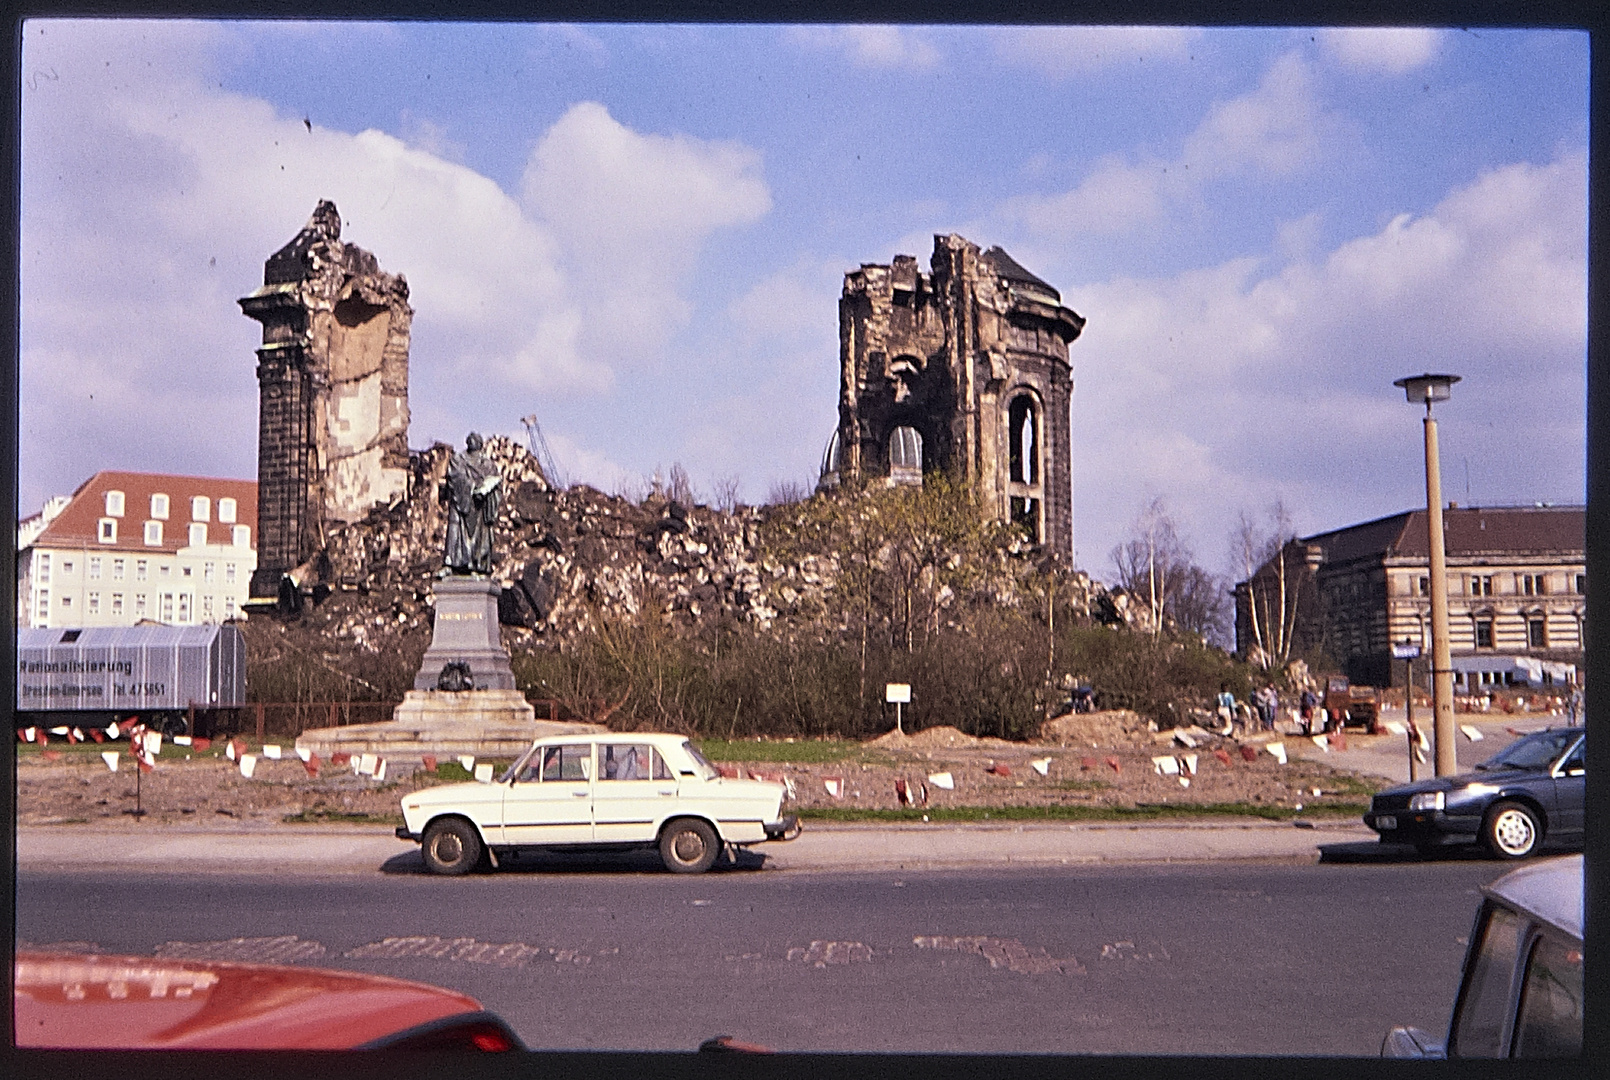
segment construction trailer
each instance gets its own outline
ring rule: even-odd
[[[246,689],[246,653],[244,635],[234,623],[187,627],[152,624],[78,629],[28,628],[18,629],[17,727],[101,726],[136,717],[155,730],[182,732],[191,710],[244,705]]]

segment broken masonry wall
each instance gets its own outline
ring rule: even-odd
[[[321,201],[299,235],[265,262],[264,285],[239,301],[244,313],[263,325],[263,343],[257,352],[260,389],[259,432],[259,562],[251,586],[252,597],[275,596],[282,576],[320,553],[332,526],[359,520],[373,507],[406,496],[409,480],[407,384],[411,319],[406,279],[384,273],[372,253],[340,240],[340,215],[333,202]]]

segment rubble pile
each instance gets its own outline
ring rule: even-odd
[[[603,620],[656,618],[683,630],[716,619],[767,629],[826,632],[835,628],[819,623],[839,568],[836,554],[805,554],[787,560],[766,551],[766,523],[787,509],[740,507],[731,513],[683,504],[655,493],[639,504],[580,484],[560,491],[547,482],[534,456],[513,439],[493,435],[482,450],[497,463],[505,481],[494,533],[494,578],[504,588],[499,614],[510,646],[558,642],[595,630]],[[431,585],[440,566],[447,519],[438,494],[453,449],[439,444],[411,455],[408,495],[326,535],[324,553],[294,575],[314,602],[301,610],[300,629],[323,638],[327,647],[417,654],[429,636]],[[1016,602],[1016,576],[1033,571],[1030,563],[1003,549],[987,575],[989,591],[1002,602]],[[1065,586],[1086,611],[1101,591],[1084,574],[1068,574]]]

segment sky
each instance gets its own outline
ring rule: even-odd
[[[21,306],[19,512],[26,515],[105,468],[255,478],[258,326],[235,303],[262,283],[263,261],[300,231],[320,198],[337,202],[345,239],[409,280],[411,447],[461,441],[469,430],[527,438],[520,418],[534,413],[566,479],[629,495],[679,463],[707,499],[730,485],[757,504],[781,481],[811,486],[837,417],[837,303],[846,271],[909,253],[926,269],[936,233],[1003,247],[1088,321],[1070,350],[1076,563],[1102,581],[1114,578],[1110,552],[1159,498],[1201,566],[1226,573],[1238,516],[1264,521],[1278,502],[1305,535],[1425,505],[1421,412],[1391,382],[1426,370],[1463,376],[1439,417],[1444,497],[1471,506],[1585,501],[1588,35],[1576,31],[324,23],[34,20],[25,24],[22,71]]]

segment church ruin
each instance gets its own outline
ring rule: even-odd
[[[341,241],[341,218],[333,201],[321,201],[297,236],[265,262],[263,286],[238,301],[245,314],[263,325],[263,344],[257,351],[260,392],[258,464],[258,559],[249,594],[258,601],[278,597],[283,577],[324,551],[327,530],[360,519],[378,504],[387,505],[407,496],[409,472],[408,427],[408,373],[411,315],[405,277],[382,272],[374,254]]]
[[[975,485],[988,515],[1020,525],[1032,540],[1067,558],[1072,558],[1072,505],[1069,415],[1072,385],[1067,346],[1080,335],[1085,319],[1061,303],[1060,293],[996,247],[983,251],[963,237],[936,234],[929,272],[922,272],[913,256],[897,255],[891,265],[867,264],[847,273],[839,308],[840,346],[839,424],[823,460],[821,487],[860,480],[921,484],[924,473],[954,469]]]

